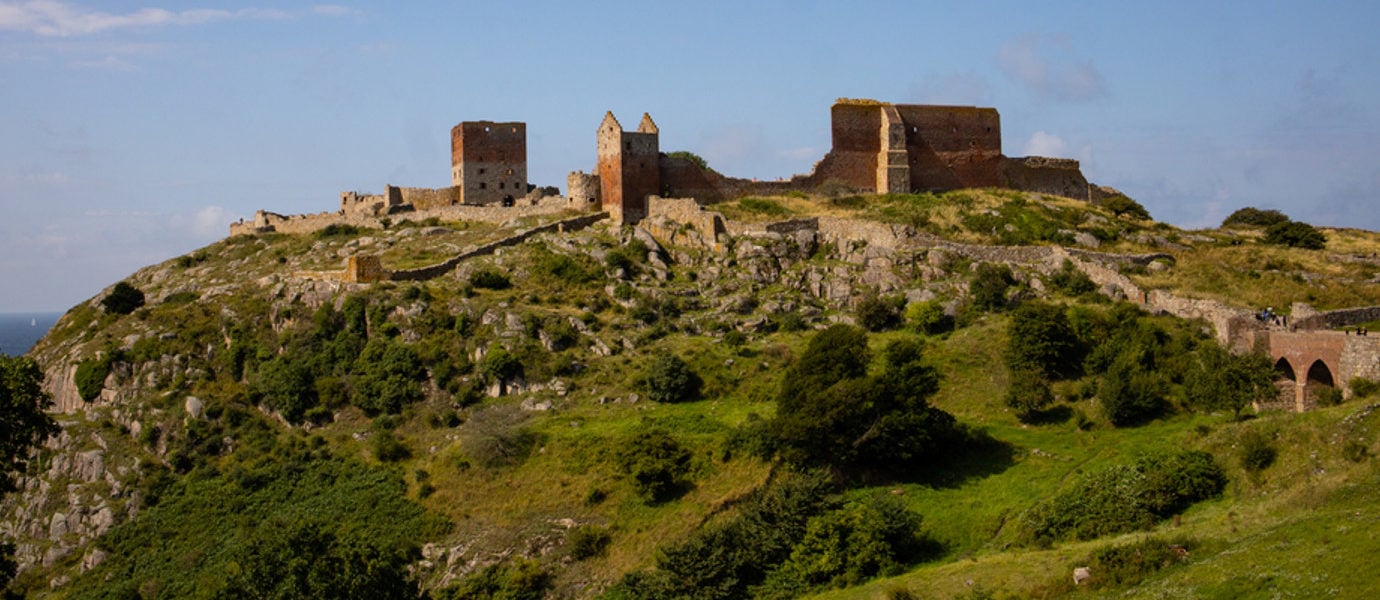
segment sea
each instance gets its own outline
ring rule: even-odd
[[[58,312],[42,312],[38,313],[0,313],[0,354],[12,356],[18,356],[27,353],[36,342],[41,339],[64,313]]]

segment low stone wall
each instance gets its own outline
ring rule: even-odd
[[[1292,326],[1299,329],[1333,329],[1362,324],[1380,319],[1380,306],[1370,306],[1313,313],[1306,316],[1301,316],[1296,312]]]
[[[443,262],[415,269],[392,271],[387,274],[387,279],[397,281],[417,281],[433,279],[451,271],[463,261],[477,256],[491,254],[499,248],[517,245],[538,234],[572,231],[582,229],[608,217],[608,213],[595,213],[561,220],[535,227],[504,238],[487,243],[461,253]]]
[[[720,213],[706,210],[694,198],[663,198],[651,195],[648,199],[648,216],[640,225],[656,238],[671,244],[683,243],[687,240],[693,239],[692,245],[704,246],[716,250],[722,250],[720,240],[722,235],[728,233],[727,222]],[[688,228],[694,231],[692,235],[682,235],[681,228]]]
[[[403,219],[418,221],[432,217],[449,221],[468,221],[500,224],[515,219],[532,216],[556,214],[568,210],[565,199],[560,196],[548,196],[533,201],[529,204],[509,207],[493,206],[450,205],[424,210],[405,210],[384,216],[379,216],[353,211],[327,212],[303,215],[283,215],[261,210],[257,212],[253,221],[242,221],[229,225],[230,236],[268,233],[305,234],[314,232],[331,225],[349,225],[364,228],[383,229],[382,220],[386,218],[396,222]]]

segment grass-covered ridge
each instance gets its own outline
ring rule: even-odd
[[[1014,264],[1003,274],[981,262],[920,254],[858,264],[834,248],[773,257],[770,238],[737,240],[719,255],[701,248],[653,248],[626,231],[603,227],[533,240],[462,264],[451,274],[428,282],[340,285],[292,278],[292,271],[336,269],[351,252],[383,253],[386,267],[421,264],[506,234],[503,225],[399,222],[386,229],[231,238],[130,276],[147,301],[126,316],[107,312],[97,299],[74,308],[37,350],[48,361],[107,365],[80,435],[109,439],[106,464],[129,467],[115,500],[119,522],[93,545],[107,556],[83,573],[84,549],[22,575],[17,589],[39,596],[94,597],[113,589],[149,597],[184,597],[235,589],[247,574],[301,572],[375,555],[384,575],[411,564],[409,583],[437,596],[645,597],[675,587],[678,574],[698,572],[732,597],[984,597],[1149,594],[1169,595],[1336,594],[1344,598],[1372,584],[1362,568],[1324,572],[1292,551],[1264,573],[1251,558],[1278,548],[1361,557],[1375,549],[1363,529],[1378,516],[1366,500],[1377,492],[1375,419],[1365,398],[1306,414],[1268,413],[1242,420],[1193,396],[1189,375],[1210,341],[1200,323],[1150,316],[1105,299],[1070,275]],[[1166,270],[1124,267],[1139,283],[1237,303],[1311,301],[1321,308],[1376,303],[1365,256],[1374,234],[1330,231],[1325,251],[1263,246],[1252,231],[1186,232],[1063,198],[971,189],[940,195],[745,198],[714,208],[733,218],[765,222],[816,215],[876,220],[971,245],[1091,245],[1110,252],[1167,252],[1176,258]],[[1223,479],[1130,516],[1131,530],[1037,528],[1042,509],[1087,492],[1087,481],[1133,481],[1167,456],[1219,469]],[[871,462],[897,446],[869,425],[827,430],[834,451],[823,457],[799,450],[805,426],[793,437],[771,429],[802,413],[820,422],[844,413],[891,426],[876,406],[951,416],[961,435],[881,469]],[[1011,369],[1013,321],[1058,313],[1078,345],[1040,376],[1050,395],[1023,421],[1007,400],[1026,374]],[[839,321],[861,324],[868,358],[840,379],[817,380],[810,343]],[[1154,570],[1126,564],[1136,547],[1186,546],[1187,555]],[[1149,398],[1149,410],[1123,422],[1106,411],[1111,397]],[[318,548],[326,560],[316,566],[273,560],[294,544]],[[783,392],[838,408],[813,417],[782,401]],[[1075,590],[1071,571],[1091,563],[1099,580]],[[199,418],[183,405],[189,395],[206,405]]]

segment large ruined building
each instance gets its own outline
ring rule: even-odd
[[[1011,158],[1002,154],[1000,118],[996,108],[893,104],[870,100],[838,99],[831,108],[832,148],[810,173],[778,181],[759,181],[727,177],[685,156],[662,154],[658,147],[658,128],[645,113],[637,132],[624,131],[612,113],[607,113],[597,132],[598,155],[594,175],[574,171],[567,181],[572,206],[601,206],[620,222],[635,223],[646,214],[646,196],[693,197],[703,204],[744,196],[777,194],[792,191],[812,192],[826,187],[866,193],[906,193],[982,187],[1002,187],[1096,201],[1114,192],[1091,184],[1085,179],[1076,160],[1040,157]]]
[[[1088,184],[1076,160],[1039,157],[1010,158],[1002,154],[1000,118],[995,108],[894,104],[872,100],[840,99],[831,106],[832,148],[809,173],[771,182],[727,177],[686,153],[661,153],[658,127],[645,112],[636,130],[627,132],[610,111],[596,130],[596,163],[592,173],[572,172],[567,180],[567,197],[558,199],[555,188],[536,189],[527,182],[526,124],[519,122],[465,121],[452,128],[451,186],[439,189],[386,186],[383,194],[341,192],[339,213],[288,217],[260,210],[253,222],[233,224],[231,234],[320,228],[334,219],[374,219],[400,212],[458,210],[464,207],[542,206],[553,209],[603,210],[618,224],[637,223],[646,217],[648,196],[693,198],[702,205],[750,195],[849,190],[858,193],[909,193],[979,187],[1000,187],[1052,194],[1097,202],[1115,191]]]

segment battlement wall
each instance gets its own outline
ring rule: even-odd
[[[1033,156],[1029,157],[1007,158],[1000,163],[1000,174],[1004,187],[1054,195],[1089,201],[1095,201],[1091,187],[1081,172],[1079,162],[1075,160]]]

